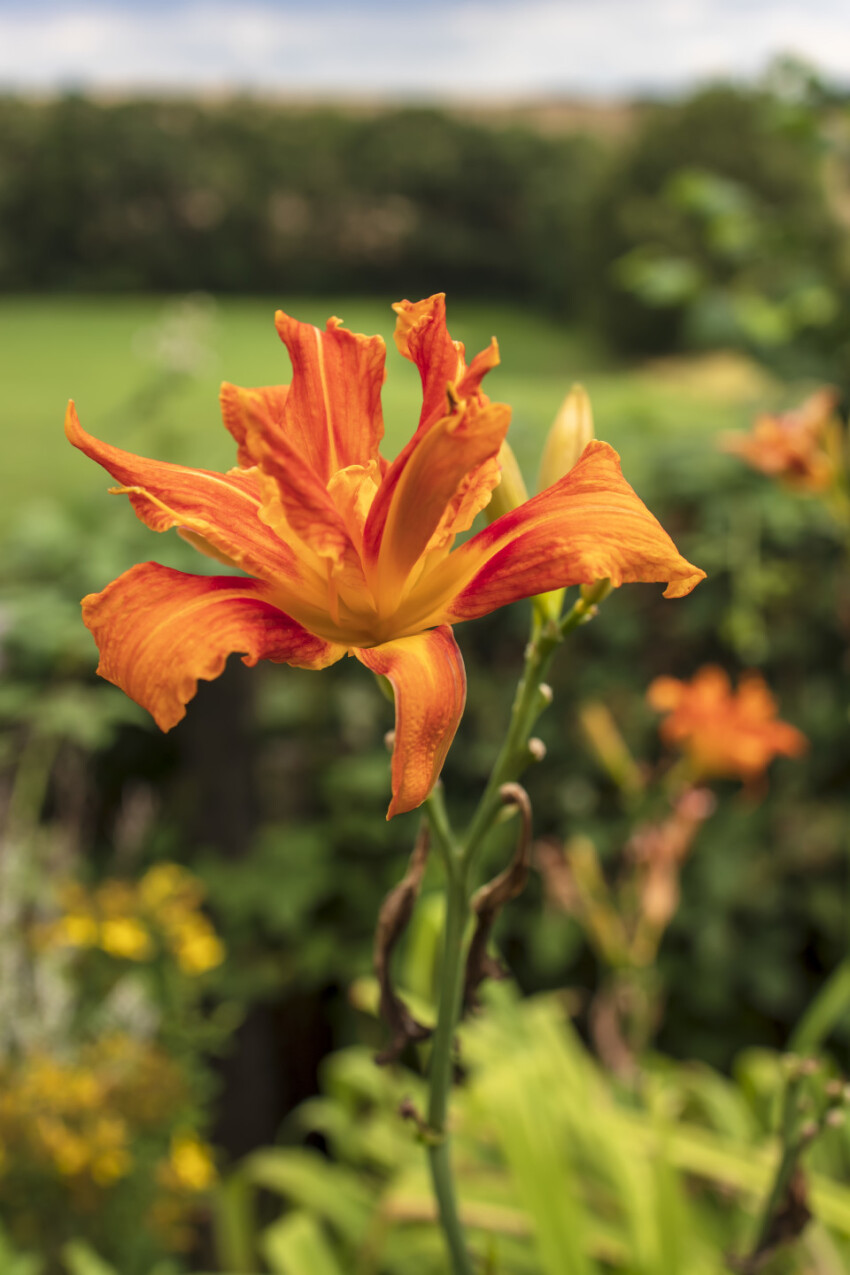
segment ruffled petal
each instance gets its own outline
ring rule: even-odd
[[[325,578],[328,570],[339,569],[342,563],[359,562],[350,534],[329,491],[327,480],[321,477],[284,431],[281,413],[285,396],[276,398],[265,389],[244,389],[225,382],[220,393],[223,418],[240,444],[240,454],[247,455],[259,472],[260,517],[282,540],[294,544],[302,563]]]
[[[355,334],[341,327],[338,319],[331,317],[324,332],[312,325],[296,321],[280,310],[276,315],[276,327],[289,352],[293,368],[292,385],[250,388],[223,383],[220,396],[223,421],[238,443],[240,465],[263,465],[264,459],[282,448],[285,456],[294,451],[322,482],[326,483],[335,470],[375,460],[384,430],[380,397],[384,376],[385,346],[383,338]]]
[[[233,563],[250,574],[269,581],[301,581],[302,574],[295,552],[260,520],[261,495],[256,472],[238,470],[223,474],[143,458],[98,440],[86,432],[81,425],[72,402],[66,413],[65,430],[70,442],[105,468],[121,485],[119,490],[127,494],[138,517],[156,532],[178,527],[191,534],[185,537],[200,548],[204,543],[216,558]]]
[[[446,324],[445,293],[439,293],[419,302],[402,301],[392,305],[398,316],[394,337],[398,350],[418,367],[422,383],[423,401],[418,431],[424,431],[445,416],[448,408],[447,387],[451,384],[458,398],[480,396],[480,385],[484,375],[499,363],[498,345],[494,338],[488,348],[477,355],[467,369],[463,343],[451,340]]]
[[[422,803],[434,787],[462,716],[466,698],[466,677],[462,657],[450,628],[443,626],[434,630],[352,652],[365,666],[391,681],[395,697],[395,740],[392,763],[392,799],[387,818],[411,810]]]
[[[419,559],[440,540],[447,540],[474,508],[475,499],[486,501],[498,477],[498,453],[510,422],[510,408],[501,404],[482,404],[467,399],[454,413],[441,419],[426,432],[416,434],[391,465],[372,504],[364,529],[364,551],[366,566],[387,610],[397,605],[406,579]]]
[[[230,577],[197,577],[150,562],[131,568],[99,593],[86,596],[82,603],[84,622],[93,635],[100,651],[99,675],[115,684],[150,712],[161,729],[167,731],[184,717],[186,703],[195,695],[198,679],[212,680],[221,674],[230,653],[240,652],[249,667],[264,659],[318,670],[342,657],[346,649],[313,635],[273,604],[273,591],[259,581]]]
[[[550,488],[503,516],[463,545],[424,579],[407,601],[402,622],[407,625],[448,623],[478,617],[516,600],[563,587],[609,578],[615,587],[627,582],[668,581],[665,597],[687,595],[706,574],[679,555],[674,543],[622,476],[618,454],[607,444],[593,441],[570,472]]]
[[[255,436],[258,430],[266,430],[272,438],[280,437],[283,430],[283,412],[290,389],[289,385],[247,388],[224,382],[220,390],[220,404],[224,424],[237,443],[237,461],[242,468],[249,468],[259,463],[255,445]]]
[[[339,318],[330,318],[324,331],[278,311],[275,317],[277,331],[287,347],[293,366],[292,383],[281,414],[279,436],[285,438],[325,483],[335,471],[354,464],[367,465],[376,458],[384,430],[380,398],[384,377],[385,345],[382,337],[358,335],[341,327]]]

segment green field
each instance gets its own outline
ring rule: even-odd
[[[265,298],[204,299],[198,306],[199,321],[180,319],[182,302],[161,297],[61,297],[7,297],[0,302],[3,395],[0,410],[4,461],[0,475],[0,534],[6,534],[21,510],[36,499],[98,498],[108,484],[100,470],[66,444],[61,430],[66,401],[74,397],[85,428],[125,448],[211,468],[228,468],[233,462],[233,443],[221,426],[217,403],[218,384],[224,379],[247,385],[288,381],[290,365],[272,324],[276,301]],[[636,478],[650,464],[661,439],[676,435],[678,447],[692,441],[696,452],[714,451],[707,436],[720,428],[746,424],[753,410],[777,400],[778,389],[747,363],[729,357],[672,362],[652,368],[615,368],[574,331],[511,305],[449,304],[450,329],[474,353],[495,334],[501,344],[502,366],[487,379],[490,395],[513,405],[512,443],[532,480],[541,437],[572,380],[583,379],[592,396],[598,432],[622,451],[626,472]],[[391,340],[394,317],[388,303],[342,298],[332,302],[292,297],[286,304],[292,314],[319,323],[334,311],[354,330],[384,333],[389,347],[384,403],[387,455],[394,455],[413,430],[418,414],[418,379],[415,369],[397,354]],[[187,335],[202,347],[191,373],[176,375],[156,345],[186,342]]]

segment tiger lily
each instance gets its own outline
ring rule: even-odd
[[[797,408],[778,415],[762,414],[757,417],[750,432],[733,431],[720,435],[720,449],[739,456],[753,468],[782,481],[791,488],[815,493],[830,491],[843,467],[842,458],[841,427],[835,411],[838,399],[837,391],[825,386],[812,394]]]
[[[150,563],[134,566],[103,590],[83,599],[83,616],[100,649],[99,673],[149,710],[163,731],[180,721],[200,679],[216,678],[234,651],[250,666],[262,660],[321,670],[348,654],[391,683],[396,707],[390,817],[420,805],[434,786],[465,706],[465,668],[450,626],[537,593],[608,577],[615,586],[627,581],[669,581],[666,596],[686,595],[705,574],[680,557],[673,543],[621,475],[617,454],[605,443],[591,442],[571,472],[452,551],[456,535],[468,529],[500,480],[499,455],[511,410],[485,397],[481,379],[500,361],[495,340],[467,366],[463,345],[450,339],[442,293],[416,303],[398,302],[395,341],[402,355],[417,364],[424,402],[415,435],[391,464],[378,452],[383,433],[380,399],[386,353],[382,338],[353,334],[332,317],[324,331],[278,311],[275,324],[293,362],[291,385],[246,389],[225,383],[220,394],[224,423],[236,441],[238,466],[224,474],[138,457],[88,435],[70,403],[65,428],[71,442],[111,473],[143,522],[158,532],[174,527],[194,547],[243,575],[195,576]]]
[[[775,756],[798,757],[807,750],[808,740],[798,729],[778,718],[778,706],[763,678],[756,671],[744,674],[734,692],[726,672],[718,666],[706,665],[699,669],[689,683],[665,676],[655,679],[648,688],[647,699],[651,707],[666,715],[659,731],[664,741],[681,749],[689,758],[695,779],[702,780],[717,777],[734,777],[750,783],[762,776]]]

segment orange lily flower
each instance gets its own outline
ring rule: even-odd
[[[686,595],[705,574],[687,562],[623,478],[615,451],[593,441],[570,473],[451,552],[457,533],[467,530],[499,481],[498,453],[508,427],[509,407],[490,402],[481,389],[482,377],[499,362],[495,340],[467,366],[462,344],[450,340],[443,294],[418,302],[397,303],[396,345],[419,368],[424,396],[420,422],[411,440],[391,464],[380,455],[384,340],[352,334],[333,317],[323,331],[278,312],[275,324],[292,360],[292,385],[244,389],[226,383],[220,392],[224,423],[236,440],[238,467],[222,474],[141,458],[97,440],[83,430],[71,403],[65,426],[70,441],[109,471],[144,522],[158,532],[174,527],[195,547],[245,575],[193,576],[150,563],[133,567],[101,592],[83,599],[83,616],[100,649],[99,672],[148,709],[164,731],[180,721],[200,679],[216,678],[234,651],[250,666],[262,659],[318,670],[349,654],[391,682],[395,697],[395,737],[389,817],[420,805],[435,783],[464,709],[466,687],[464,665],[450,626],[536,593],[608,577],[615,586],[627,581],[669,581],[666,596]]]
[[[837,393],[829,388],[822,388],[811,395],[796,409],[778,415],[762,414],[756,418],[751,433],[731,432],[721,436],[722,449],[740,456],[755,469],[784,481],[790,486],[813,492],[826,491],[834,485],[840,462],[841,447],[839,429],[835,416]]]
[[[729,677],[721,667],[710,665],[702,667],[688,683],[669,677],[660,677],[653,681],[647,692],[648,703],[657,711],[669,714],[660,729],[662,739],[683,749],[690,759],[699,778],[730,776],[752,781],[761,775],[775,755],[800,756],[809,743],[800,730],[777,718],[777,704],[761,676],[753,672],[741,677],[737,691],[733,692]]]

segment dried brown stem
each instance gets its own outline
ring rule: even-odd
[[[501,785],[498,793],[504,806],[515,805],[519,811],[521,819],[520,835],[515,853],[508,867],[496,877],[478,890],[471,900],[471,907],[477,921],[467,956],[463,1002],[464,1014],[478,1008],[478,989],[486,978],[501,979],[505,977],[503,967],[487,950],[493,926],[503,907],[521,893],[527,882],[530,866],[532,838],[532,813],[530,800],[523,786],[513,782]]]
[[[390,1044],[376,1056],[376,1062],[383,1065],[396,1060],[410,1041],[422,1041],[430,1035],[432,1029],[419,1022],[412,1014],[393,986],[391,974],[391,956],[410,920],[426,868],[430,842],[429,824],[423,820],[403,878],[386,896],[379,912],[373,951],[373,963],[380,990],[380,1014],[389,1027],[391,1034]]]

